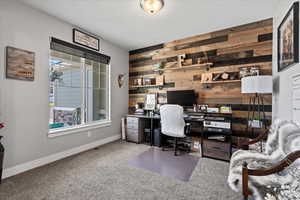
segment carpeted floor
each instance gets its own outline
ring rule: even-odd
[[[158,174],[131,166],[127,163],[130,159],[149,149],[149,146],[135,144],[118,141],[113,143],[102,146],[95,150],[91,150],[30,171],[5,180],[0,187],[0,199],[3,200],[120,200],[186,200],[241,200],[242,196],[231,191],[226,182],[228,171],[228,163],[211,159],[201,158],[192,175],[189,182],[185,182],[162,176]]]

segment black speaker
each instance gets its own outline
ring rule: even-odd
[[[2,179],[3,165],[4,152],[4,148],[2,144],[1,143],[2,136],[0,136],[0,184]]]
[[[162,145],[162,138],[161,129],[159,128],[155,129],[154,130],[153,138],[154,146],[161,147]]]

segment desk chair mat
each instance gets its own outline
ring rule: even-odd
[[[160,148],[152,147],[147,150],[128,162],[130,165],[160,174],[160,175],[176,179],[183,181],[188,182],[199,160],[199,157],[194,156],[186,154],[185,155],[175,156],[173,151],[162,151]]]

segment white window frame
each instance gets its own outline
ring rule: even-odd
[[[107,63],[108,73],[108,88],[107,88],[109,93],[107,99],[108,97],[108,104],[109,104],[107,108],[108,109],[107,113],[108,115],[106,120],[99,120],[79,125],[69,126],[71,127],[65,127],[53,129],[49,129],[49,126],[48,129],[48,138],[54,138],[59,136],[63,136],[71,134],[86,132],[96,129],[107,127],[111,126],[112,121],[111,120],[111,63],[109,63],[108,65]],[[85,99],[85,95],[82,95],[82,98]],[[50,108],[49,111],[48,113],[50,113]],[[49,96],[49,92],[50,92],[49,90],[48,94]],[[49,101],[48,104],[49,106]]]

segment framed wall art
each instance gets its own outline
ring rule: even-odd
[[[146,94],[145,102],[145,106],[144,110],[155,110],[156,102],[156,94]]]
[[[35,56],[35,54],[36,53],[8,46],[6,48],[6,78],[21,80],[29,81],[33,81],[34,79]]]
[[[286,15],[278,28],[278,72],[279,72],[299,62],[299,2],[295,2]]]
[[[73,42],[80,45],[84,46],[91,49],[99,51],[100,47],[100,40],[94,36],[91,35],[83,32],[79,30],[74,28],[73,31]]]

